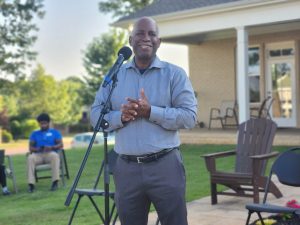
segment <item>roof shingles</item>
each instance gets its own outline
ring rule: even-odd
[[[156,0],[150,5],[138,11],[127,16],[123,17],[118,21],[122,21],[127,20],[138,18],[144,16],[152,16],[171,13],[188,10],[196,8],[200,8],[218,5],[218,4],[222,4],[241,1],[242,0]]]

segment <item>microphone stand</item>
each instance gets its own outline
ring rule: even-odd
[[[97,133],[101,127],[103,131],[104,143],[104,178],[105,208],[105,212],[104,225],[108,225],[110,224],[110,220],[109,197],[109,183],[110,181],[109,176],[108,153],[108,146],[107,141],[108,133],[103,130],[107,129],[109,127],[109,123],[104,119],[105,114],[107,114],[110,110],[110,102],[113,91],[117,85],[117,78],[116,74],[118,73],[118,69],[114,74],[112,81],[112,87],[109,92],[109,94],[105,102],[106,103],[102,103],[103,107],[95,127],[93,135],[87,149],[80,167],[77,174],[75,178],[72,186],[68,194],[65,202],[65,206],[69,206],[74,194],[80,178],[92,148]]]

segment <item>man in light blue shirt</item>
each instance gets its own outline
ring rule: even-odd
[[[119,155],[115,168],[114,177],[116,188],[115,199],[120,219],[122,225],[147,225],[149,208],[152,201],[156,209],[160,220],[163,225],[187,225],[187,216],[185,200],[185,173],[179,148],[180,143],[178,129],[194,128],[197,120],[197,104],[191,83],[183,69],[172,64],[162,61],[156,56],[156,52],[160,45],[159,31],[155,21],[151,18],[144,17],[136,21],[129,42],[133,49],[135,55],[133,60],[122,66],[117,75],[118,83],[112,94],[110,105],[110,111],[104,117],[109,123],[108,131],[115,131],[116,139],[115,150]],[[101,87],[97,93],[91,112],[91,123],[95,127],[102,108],[102,104],[107,99],[111,85]]]

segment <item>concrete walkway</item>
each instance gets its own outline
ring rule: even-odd
[[[245,209],[245,205],[252,202],[252,198],[247,198],[227,196],[218,196],[218,205],[210,205],[210,197],[206,197],[201,199],[190,202],[187,204],[188,210],[188,219],[189,225],[245,225],[248,213],[249,212]],[[284,206],[286,202],[295,199],[300,202],[300,193],[299,188],[293,188],[285,186],[286,185],[277,184],[279,188],[283,194],[283,198],[277,199],[272,195],[268,195],[268,202]],[[157,216],[155,212],[149,214],[149,221],[148,225],[155,225],[155,223]],[[251,218],[251,222],[255,221],[258,218],[256,214],[253,214]],[[261,214],[266,217],[270,214]],[[261,194],[261,200],[264,194]]]
[[[217,128],[218,129],[197,128],[187,130],[180,130],[180,136],[182,143],[199,144],[236,144],[237,140],[237,129],[227,129],[225,130]],[[300,129],[288,129],[278,128],[276,132],[274,140],[273,145],[294,146],[300,146]]]

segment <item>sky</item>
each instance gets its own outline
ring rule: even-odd
[[[85,74],[85,70],[82,64],[83,52],[94,37],[98,37],[104,33],[109,32],[109,25],[115,20],[109,15],[100,13],[98,9],[98,2],[101,0],[44,0],[44,8],[46,12],[44,18],[36,21],[39,30],[37,34],[38,39],[34,46],[34,50],[38,52],[37,62],[43,65],[47,74],[51,74],[58,80],[64,79],[69,76],[74,75],[81,75]],[[185,46],[180,46],[167,44],[163,44],[158,51],[158,56],[162,59],[176,64],[181,66],[187,71],[187,50]]]

